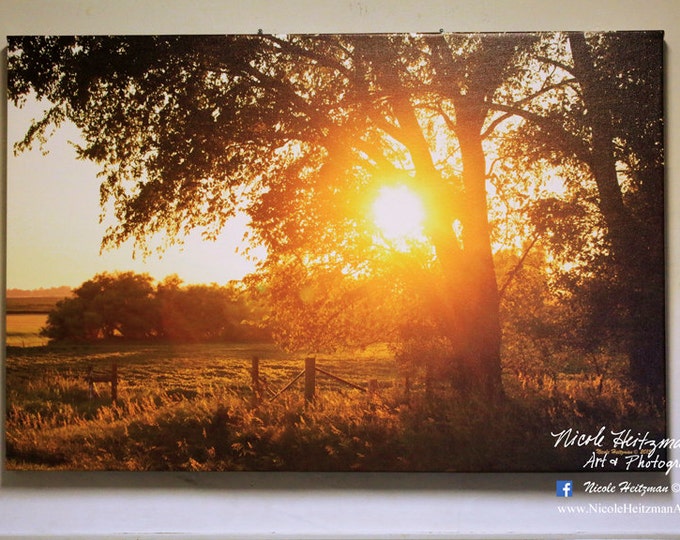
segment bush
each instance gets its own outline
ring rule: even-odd
[[[85,282],[74,291],[74,297],[65,299],[57,303],[55,309],[49,314],[46,327],[41,330],[41,335],[55,340],[72,339],[80,340],[109,339],[117,336],[136,339],[152,337],[157,333],[157,324],[158,318],[154,296],[153,279],[147,274],[137,274],[130,272],[123,273],[102,273]]]
[[[183,287],[178,277],[171,276],[156,286],[149,274],[121,273],[102,273],[85,282],[74,291],[74,296],[60,301],[48,316],[47,325],[40,331],[42,335],[55,341],[68,340],[91,340],[116,338],[139,339],[163,339],[192,342],[225,340],[236,341],[265,341],[269,339],[269,334],[260,323],[261,318],[253,307],[246,294],[235,285],[221,287],[217,285],[195,285]]]

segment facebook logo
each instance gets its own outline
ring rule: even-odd
[[[556,497],[571,497],[573,493],[573,482],[568,480],[564,481],[565,480],[557,480],[556,483]]]

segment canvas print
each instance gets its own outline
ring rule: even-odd
[[[667,457],[677,442],[666,431],[663,88],[663,34],[659,32],[543,32],[529,33],[301,35],[19,36],[8,38],[8,154],[5,468],[12,470],[339,471],[667,471],[677,465]]]

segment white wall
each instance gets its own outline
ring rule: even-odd
[[[556,474],[456,475],[189,474],[99,473],[0,473],[0,538],[28,537],[185,538],[335,538],[564,537],[568,534],[586,538],[675,536],[680,530],[680,515],[619,514],[560,515],[554,493]],[[6,46],[5,36],[21,34],[224,33],[339,32],[562,30],[666,29],[668,98],[669,267],[672,300],[677,292],[679,201],[677,175],[680,165],[677,141],[680,137],[678,52],[680,48],[680,2],[657,0],[472,1],[342,0],[337,1],[135,0],[0,0],[0,49]],[[671,397],[680,385],[675,337],[678,333],[678,306],[671,305]],[[662,498],[590,497],[587,503],[677,504],[680,496]],[[671,435],[679,436],[679,401],[672,401]],[[0,138],[6,139],[5,107],[0,105]],[[0,151],[1,180],[6,181],[6,151]],[[7,86],[4,65],[0,77],[3,97]],[[586,475],[568,475],[577,482],[593,478]],[[4,190],[0,189],[0,208],[4,208]]]

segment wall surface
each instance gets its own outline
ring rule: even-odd
[[[590,497],[587,502],[600,504],[600,511],[577,515],[559,513],[554,488],[558,474],[442,475],[205,474],[1,473],[0,480],[0,537],[176,538],[562,538],[569,536],[592,538],[651,538],[675,536],[680,529],[680,514],[649,514],[646,505],[680,505],[680,494],[662,498]],[[680,154],[676,151],[680,137],[680,66],[680,3],[673,0],[468,1],[320,0],[273,1],[199,0],[119,0],[115,2],[87,0],[0,0],[0,47],[3,51],[0,91],[0,208],[5,208],[6,156],[6,36],[19,34],[240,33],[331,32],[579,30],[665,29],[667,46],[668,198],[671,396],[677,396],[680,382],[678,307],[678,257],[680,217],[680,185],[674,181],[680,166]],[[680,435],[680,401],[671,399],[671,434]],[[572,475],[575,482],[587,480],[588,475]]]

